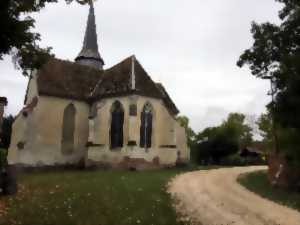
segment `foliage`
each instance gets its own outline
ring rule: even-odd
[[[290,128],[277,125],[276,129],[277,137],[281,151],[283,151],[288,161],[291,166],[300,166],[300,161],[296,159],[300,159],[300,151],[295,151],[295,148],[300,145],[299,133],[298,132],[295,128]],[[272,120],[270,113],[266,113],[261,115],[258,120],[257,123],[261,132],[261,135],[263,138],[262,142],[264,143],[266,149],[274,149],[274,142]]]
[[[0,147],[6,149],[8,149],[10,144],[12,131],[12,125],[14,121],[14,117],[11,115],[8,116],[3,118],[2,129],[2,133],[0,135]]]
[[[0,148],[0,174],[1,172],[3,167],[5,166],[6,162],[7,154],[7,150],[5,149]]]
[[[222,159],[220,164],[223,166],[241,166],[258,165],[266,165],[266,160],[265,156],[258,157],[256,158],[246,157],[241,157],[240,154],[234,154],[232,155],[231,155]]]
[[[209,127],[203,130],[203,131],[196,135],[197,147],[197,153],[198,162],[206,161],[211,160],[215,163],[220,163],[221,159],[229,156],[237,152],[239,149],[249,145],[252,143],[252,130],[245,122],[245,117],[243,114],[235,113],[231,113],[228,117],[220,126],[214,127]]]
[[[165,188],[168,181],[183,170],[160,170],[158,171],[130,172],[131,171],[70,171],[27,174],[20,176],[19,185],[19,193],[16,197],[2,198],[1,200],[7,207],[7,214],[0,217],[0,224],[15,224],[30,225],[35,224],[54,225],[78,224],[85,225],[116,225],[120,224],[125,225],[137,224],[144,225],[154,224],[167,225],[177,225],[182,224],[176,220],[176,215],[170,197],[166,192]]]
[[[0,133],[0,170],[5,165],[7,156],[7,150],[9,147],[11,139],[12,128],[13,120],[14,122],[14,117],[11,115],[8,116],[3,118],[2,129],[2,133]]]
[[[233,139],[237,140],[239,145],[239,149],[247,146],[251,144],[253,140],[252,129],[250,126],[245,123],[245,115],[238,113],[230,113],[227,119],[222,125]]]
[[[264,113],[266,114],[262,114],[258,119],[257,122],[256,122],[258,126],[260,131],[260,135],[261,135],[263,139],[262,141],[267,149],[269,149],[273,148],[274,144],[273,129],[271,114],[269,113]]]
[[[48,58],[52,56],[50,47],[42,48],[37,44],[41,39],[41,35],[32,31],[35,26],[35,20],[30,15],[30,13],[39,12],[45,7],[47,3],[54,3],[59,0],[28,0],[24,1],[16,0],[0,0],[0,25],[1,29],[0,38],[0,61],[4,55],[8,54],[12,55],[16,68],[22,69],[24,75],[29,75],[29,71],[33,69],[38,69]],[[85,4],[88,0],[74,0],[81,4]],[[65,0],[68,3],[72,2],[73,0]]]
[[[296,168],[294,169],[299,169],[300,165],[300,148],[299,150],[300,142],[299,133],[297,129],[291,128],[278,127],[277,130],[278,137],[279,143],[279,147],[286,158],[290,166]]]
[[[272,93],[274,96],[274,101],[268,106],[274,119],[276,127],[278,126],[283,132],[291,135],[288,142],[288,147],[279,139],[279,150],[285,154],[289,154],[293,153],[294,160],[300,162],[300,147],[299,143],[300,135],[300,66],[300,2],[297,0],[276,0],[283,3],[283,9],[278,13],[281,20],[281,25],[272,24],[267,22],[262,24],[253,23],[251,31],[254,39],[254,43],[252,47],[244,52],[241,56],[238,62],[238,66],[249,65],[251,71],[254,76],[265,79],[270,79],[273,84]],[[288,153],[285,152],[287,149]]]
[[[242,175],[238,178],[238,182],[244,186],[251,191],[261,196],[277,203],[280,204],[293,208],[299,211],[300,211],[300,193],[294,192],[289,191],[291,190],[274,189],[268,180],[267,173],[264,171],[257,171],[259,172],[255,172]]]
[[[239,150],[237,141],[232,138],[232,137],[228,135],[227,130],[223,128],[220,128],[216,130],[216,132],[209,136],[207,140],[199,144],[198,148],[200,152],[201,156],[206,158],[208,157],[212,159],[214,163],[220,164],[220,159],[235,153]]]

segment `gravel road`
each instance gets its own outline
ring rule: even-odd
[[[267,169],[266,167],[260,166],[252,166],[254,167],[234,168],[230,168],[202,171],[192,172],[177,176],[169,183],[168,188],[169,192],[175,200],[175,206],[178,213],[185,220],[189,220],[192,224],[211,225],[300,225],[300,213],[296,211],[263,198],[249,191],[236,182],[237,179],[240,174],[254,171]]]

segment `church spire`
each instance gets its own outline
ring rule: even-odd
[[[102,70],[103,68],[104,62],[98,50],[97,37],[96,29],[95,16],[94,11],[93,0],[90,0],[89,6],[90,4],[90,6],[88,18],[85,35],[82,49],[78,56],[76,57],[75,61],[80,64],[85,65],[86,65]]]

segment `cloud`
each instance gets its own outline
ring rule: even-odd
[[[128,56],[134,53],[154,80],[162,82],[182,113],[190,117],[192,127],[198,132],[206,126],[216,125],[226,118],[229,112],[237,111],[249,114],[259,114],[265,110],[265,105],[269,100],[266,94],[270,86],[264,81],[252,77],[248,69],[240,69],[235,65],[240,54],[253,43],[250,31],[250,25],[253,20],[260,22],[269,21],[279,23],[277,15],[281,5],[273,0],[200,0],[190,0],[186,1],[178,0],[111,0],[109,1],[97,1],[95,5],[98,36],[100,50],[108,68]],[[38,14],[33,14],[37,21],[35,30],[42,34],[42,46],[52,46],[58,58],[73,60],[81,49],[88,12],[88,8],[74,3],[68,5],[61,1],[56,4],[50,4]],[[9,100],[8,113],[16,114],[22,107],[26,86],[27,79],[22,76],[20,71],[15,71],[8,56],[0,64],[0,95],[8,96]]]

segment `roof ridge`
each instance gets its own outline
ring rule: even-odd
[[[118,66],[123,64],[127,61],[129,60],[134,56],[136,55],[132,55],[128,57],[127,57],[121,61],[115,64],[109,68],[105,70],[105,72],[110,70]]]

